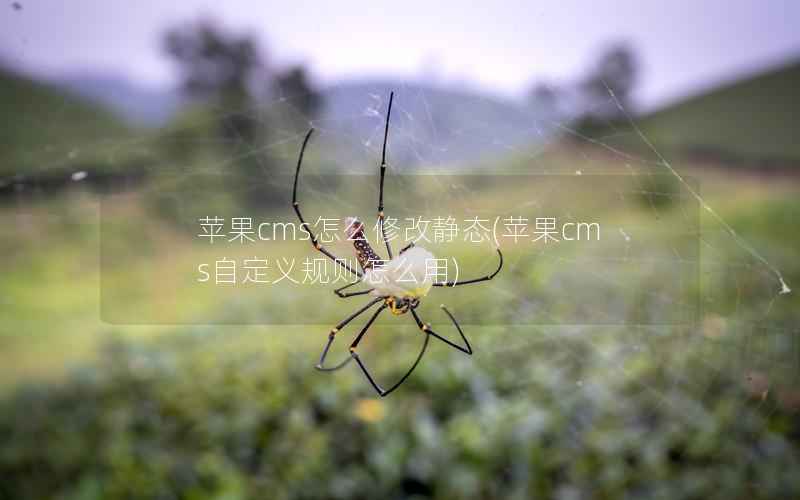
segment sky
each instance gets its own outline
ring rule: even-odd
[[[656,107],[724,81],[800,57],[800,2],[768,0],[579,1],[575,0],[486,2],[404,0],[400,2],[338,0],[334,2],[233,0],[211,2],[202,0],[0,0],[0,60],[30,74],[48,77],[85,72],[115,74],[152,88],[176,85],[178,75],[160,47],[161,34],[173,25],[202,17],[214,19],[231,31],[251,32],[258,39],[275,68],[304,63],[319,86],[365,76],[387,76],[405,79],[428,79],[444,85],[456,85],[514,98],[523,97],[534,82],[569,83],[580,77],[608,44],[624,40],[634,46],[640,61],[641,77],[636,96],[641,107]]]

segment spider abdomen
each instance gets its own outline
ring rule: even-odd
[[[364,277],[364,283],[373,288],[372,294],[380,296],[388,296],[400,299],[415,299],[423,297],[428,294],[432,286],[432,281],[427,272],[428,262],[434,258],[432,253],[421,247],[412,247],[403,253],[384,263],[366,270]]]
[[[362,269],[367,270],[376,265],[380,265],[383,261],[374,251],[368,241],[364,233],[364,225],[356,217],[349,217],[345,219],[345,231],[347,238],[352,241],[356,252],[356,257]]]

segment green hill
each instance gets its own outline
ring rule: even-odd
[[[135,133],[109,112],[97,106],[66,94],[57,89],[34,81],[25,77],[0,69],[0,151],[0,177],[40,175],[76,168],[121,165],[132,149],[130,141]]]
[[[644,133],[662,149],[675,153],[701,155],[733,162],[753,162],[783,164],[796,163],[800,158],[800,143],[797,125],[800,114],[800,61],[795,61],[784,66],[742,79],[693,97],[650,114],[640,119],[638,123]]]

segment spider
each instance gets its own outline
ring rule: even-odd
[[[416,309],[432,287],[452,287],[491,280],[499,273],[503,265],[503,255],[499,248],[496,250],[499,258],[498,268],[489,275],[462,281],[433,281],[426,274],[425,261],[434,257],[430,252],[412,242],[400,250],[395,258],[383,223],[385,218],[383,192],[386,164],[386,155],[390,118],[394,95],[391,91],[387,110],[381,160],[377,217],[389,259],[381,259],[371,247],[364,235],[364,225],[356,218],[347,218],[345,233],[353,242],[360,269],[355,269],[346,261],[337,258],[321,244],[302,215],[297,197],[298,180],[305,150],[314,130],[310,129],[304,138],[299,154],[294,181],[292,204],[302,227],[307,231],[314,248],[341,266],[358,279],[333,291],[339,298],[346,298],[368,294],[376,297],[338,323],[330,330],[327,343],[323,350],[316,368],[321,371],[332,371],[340,369],[354,359],[373,388],[382,398],[394,391],[410,376],[421,360],[426,350],[431,336],[468,355],[472,355],[473,351],[459,324],[451,312],[444,305],[440,306],[460,334],[464,346],[454,343],[432,330],[430,324],[423,321]],[[377,317],[387,308],[395,315],[411,314],[417,326],[425,335],[421,350],[407,372],[396,382],[387,389],[379,385],[357,353],[359,344]],[[380,303],[349,347],[350,355],[334,366],[325,366],[325,361],[331,346],[338,332],[353,320]],[[370,287],[360,291],[344,291],[360,282]],[[413,276],[413,279],[400,279],[401,276]]]

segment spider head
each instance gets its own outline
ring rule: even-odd
[[[415,298],[398,297],[390,296],[385,299],[385,303],[389,306],[392,313],[396,315],[401,315],[407,313],[409,310],[414,309],[419,305],[419,299]]]
[[[364,225],[358,218],[354,217],[345,217],[345,233],[348,240],[364,239]]]

